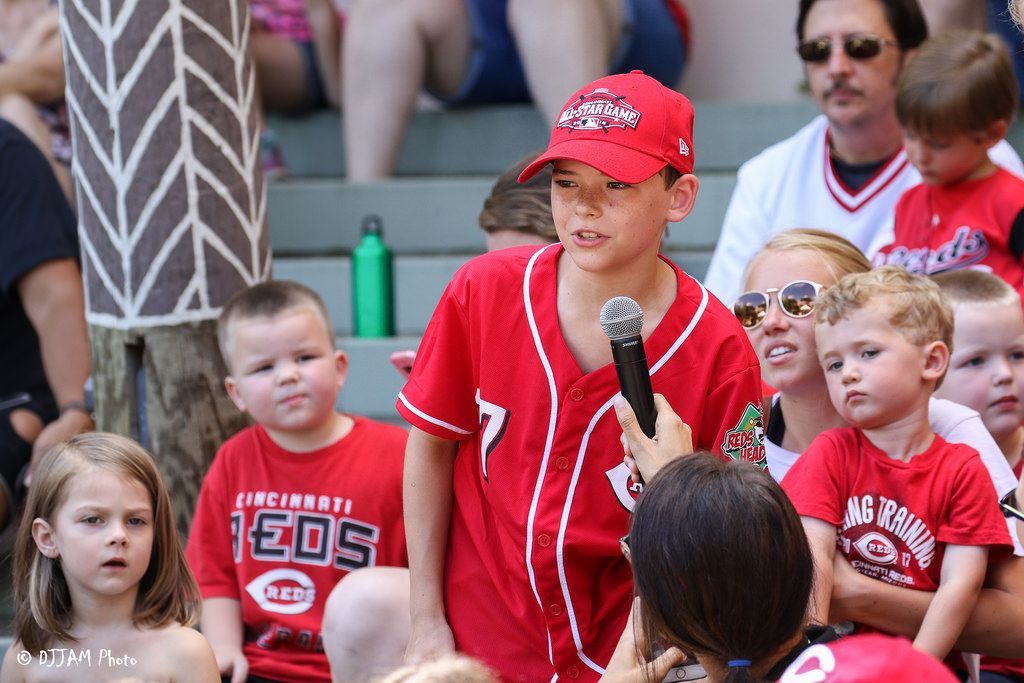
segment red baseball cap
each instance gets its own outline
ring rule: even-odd
[[[902,683],[954,683],[959,680],[944,664],[925,653],[913,648],[907,639],[876,634],[866,634],[847,637],[831,643],[813,645],[804,651],[784,672],[778,683],[799,683],[809,681],[825,683],[875,683],[883,681],[898,681]]]
[[[547,151],[525,168],[518,178],[519,182],[527,181],[549,162],[559,159],[569,159],[581,162],[620,182],[631,183],[643,182],[669,164],[685,175],[693,172],[694,156],[692,139],[694,112],[690,101],[683,95],[664,86],[654,79],[636,70],[626,74],[611,75],[597,80],[577,91],[563,108],[551,135]]]

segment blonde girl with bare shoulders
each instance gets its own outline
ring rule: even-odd
[[[15,544],[14,574],[16,640],[7,651],[0,672],[0,683],[20,682],[137,680],[149,683],[216,682],[220,680],[213,652],[203,636],[189,627],[197,621],[200,602],[198,588],[188,569],[173,522],[169,496],[150,455],[132,440],[113,434],[94,432],[78,436],[46,453],[36,470]]]

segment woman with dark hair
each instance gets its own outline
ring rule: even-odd
[[[724,462],[709,454],[701,453],[675,460],[661,469],[638,499],[628,539],[638,605],[635,615],[640,628],[627,629],[602,681],[662,680],[670,665],[679,663],[682,651],[691,652],[713,682],[777,680],[785,668],[810,642],[803,628],[813,575],[812,557],[798,516],[779,486],[754,465],[742,462]],[[650,647],[634,646],[634,632],[639,636],[635,642],[678,649],[657,660],[652,652],[636,652]],[[657,662],[652,667],[637,664],[640,660]]]

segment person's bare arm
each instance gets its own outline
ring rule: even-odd
[[[1014,658],[1024,651],[1024,558],[1016,557],[989,566],[987,580],[956,644],[958,649],[987,655]],[[913,638],[920,628],[935,593],[901,588],[861,575],[840,555],[835,555],[831,613],[834,621],[851,620],[888,632]]]
[[[243,653],[242,647],[244,630],[241,613],[240,601],[232,598],[209,598],[203,600],[200,627],[214,653],[217,668],[222,675],[231,675],[231,683],[245,683],[248,673],[248,663]]]
[[[71,259],[57,259],[41,264],[24,275],[17,283],[17,289],[26,313],[38,336],[45,374],[58,406],[84,406],[84,385],[90,373],[89,341],[85,319],[83,285],[77,264]],[[33,450],[33,463],[49,447],[93,426],[91,417],[81,408],[64,411],[58,419],[47,425],[35,440]]]
[[[832,591],[833,575],[833,559],[836,554],[836,527],[832,524],[814,517],[800,516],[806,534],[814,563],[814,579],[811,600],[808,606],[808,618],[811,623],[829,624],[829,597]]]
[[[939,588],[935,593],[914,642],[914,647],[928,653],[941,660],[949,653],[975,606],[984,580],[988,551],[987,546],[972,546],[949,544],[945,549],[941,568]]]
[[[341,43],[342,37],[337,15],[331,0],[304,0],[306,13],[321,74],[325,98],[332,107],[338,108],[340,101],[341,69]]]
[[[407,441],[403,486],[403,501],[409,559],[411,634],[406,656],[407,663],[417,663],[436,658],[454,650],[454,640],[446,619],[443,598],[443,574],[453,497],[452,485],[454,462],[457,444],[452,441],[435,437],[413,427]]]

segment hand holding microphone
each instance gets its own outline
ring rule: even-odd
[[[623,430],[622,440],[626,462],[630,467],[633,480],[637,482],[648,480],[664,465],[677,457],[693,452],[692,431],[672,409],[664,397],[653,393],[641,332],[643,324],[643,312],[639,305],[629,297],[620,296],[609,300],[602,308],[600,318],[602,328],[611,341],[612,351],[622,395],[625,400],[616,399],[616,415]]]

